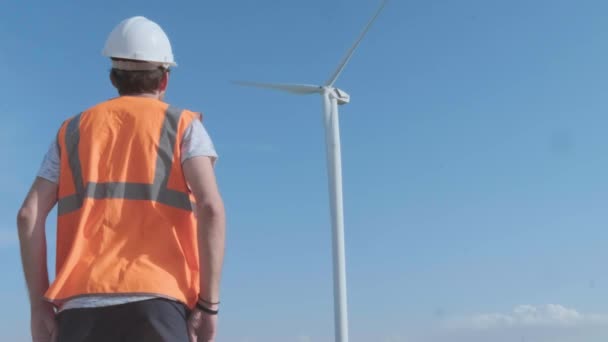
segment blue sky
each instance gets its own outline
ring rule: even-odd
[[[608,140],[604,131],[608,123],[608,40],[607,3],[603,1],[392,1],[369,33],[337,84],[353,97],[350,104],[341,108],[350,328],[352,341],[515,341],[605,341],[608,336],[607,212],[608,194]],[[9,2],[0,14],[0,63],[4,66],[0,134],[5,165],[0,180],[0,261],[6,277],[0,284],[4,304],[0,309],[0,331],[13,341],[27,341],[28,305],[20,264],[14,216],[62,120],[115,94],[108,80],[109,63],[100,53],[107,35],[121,19],[140,14],[158,22],[170,36],[179,66],[172,75],[167,102],[205,113],[205,124],[221,157],[216,169],[228,212],[228,239],[222,297],[220,341],[332,341],[333,329],[330,228],[320,99],[233,86],[232,80],[320,83],[326,80],[378,5],[378,1],[223,1],[209,2],[111,1],[97,2]],[[56,213],[48,221],[51,266]]]

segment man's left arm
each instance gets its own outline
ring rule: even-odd
[[[57,201],[57,184],[51,182],[43,178],[37,177],[34,182],[19,211],[17,217],[18,232],[19,236],[23,269],[27,284],[31,306],[35,306],[43,301],[43,296],[49,286],[47,262],[45,224],[49,213],[52,209]]]

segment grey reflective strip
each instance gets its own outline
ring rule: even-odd
[[[87,198],[101,199],[112,198],[122,198],[132,200],[145,200],[153,197],[153,190],[151,184],[131,183],[118,183],[120,182],[95,183],[91,182],[87,184],[86,193]]]
[[[177,141],[177,130],[182,111],[170,106],[166,112],[160,135],[154,179],[153,184],[118,182],[95,183],[90,181],[85,187],[82,182],[82,172],[78,153],[79,131],[79,115],[77,122],[75,119],[70,122],[67,129],[71,134],[66,136],[66,145],[69,151],[76,151],[68,153],[71,171],[74,175],[75,187],[78,193],[62,198],[59,202],[58,214],[63,215],[80,208],[84,198],[104,199],[113,198],[132,200],[149,200],[192,212],[192,205],[188,194],[167,188],[168,179],[173,165],[174,151]],[[70,127],[75,120],[76,122],[70,131]],[[76,174],[78,172],[78,180]]]
[[[58,204],[58,214],[64,214],[76,210],[81,207],[84,199],[84,185],[82,177],[82,173],[81,164],[79,156],[79,145],[80,133],[79,129],[81,113],[70,120],[66,129],[65,136],[65,142],[67,153],[68,163],[69,163],[75,190],[75,194],[69,196],[60,200]]]
[[[58,202],[58,215],[62,215],[74,211],[78,209],[82,206],[82,201],[77,194],[73,194],[60,199]]]
[[[177,141],[177,132],[182,110],[174,107],[168,107],[159,141],[159,148],[157,154],[157,160],[155,172],[155,179],[153,185],[159,188],[158,196],[153,198],[156,201],[168,205],[187,210],[192,210],[191,202],[188,194],[170,189],[166,189],[174,159],[174,152]]]
[[[188,194],[180,191],[170,189],[166,189],[162,192],[161,192],[159,197],[156,201],[163,204],[192,212],[193,208],[192,203]]]
[[[162,188],[166,188],[170,172],[173,162],[173,156],[176,139],[179,120],[181,116],[181,110],[171,107],[169,107],[166,113],[165,118],[161,132],[159,142],[159,146],[157,154],[157,160],[156,164],[154,184],[158,184]]]
[[[131,200],[152,200],[164,204],[186,210],[192,210],[192,204],[188,194],[178,191],[164,188],[162,192],[156,184],[128,183],[111,182],[103,183],[88,182],[85,191],[85,198],[103,199],[116,198]],[[60,213],[63,214],[81,208],[81,201],[78,200],[78,196],[74,194],[61,199],[60,204]]]

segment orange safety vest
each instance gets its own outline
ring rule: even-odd
[[[182,171],[180,144],[185,130],[193,120],[203,120],[199,113],[178,109],[156,99],[123,96],[102,103],[64,122],[57,136],[61,162],[58,195],[56,278],[44,296],[57,306],[67,299],[82,295],[99,294],[151,294],[181,301],[191,307],[195,305],[199,291],[199,267],[196,219],[193,210],[194,198],[188,188]]]

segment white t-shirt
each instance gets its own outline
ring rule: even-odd
[[[181,163],[193,157],[204,156],[211,157],[214,163],[217,160],[218,156],[213,143],[208,133],[200,120],[194,120],[186,130],[183,137],[180,147],[181,151]],[[122,304],[155,298],[155,296],[143,295],[89,295],[87,296],[81,296],[67,301],[61,305],[59,311],[70,309],[99,307]],[[45,155],[38,173],[38,176],[57,184],[59,179],[60,167],[60,158],[57,144],[54,140]]]

